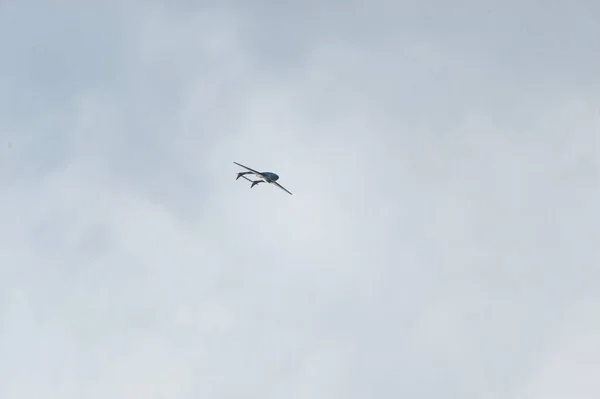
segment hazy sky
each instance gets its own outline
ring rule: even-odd
[[[265,1],[122,1],[50,1],[0,0],[0,385],[1,399],[268,398],[586,399],[600,397],[600,65],[600,3],[596,1]],[[293,196],[266,184],[250,188],[232,161],[278,173]]]

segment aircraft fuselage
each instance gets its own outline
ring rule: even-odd
[[[269,183],[276,181],[280,178],[279,177],[277,174],[270,172],[262,172],[264,180]]]

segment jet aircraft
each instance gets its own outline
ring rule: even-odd
[[[234,161],[233,163],[244,168],[248,170],[248,172],[238,172],[236,179],[237,181],[241,177],[251,182],[251,188],[257,184],[265,182],[273,184],[285,191],[291,195],[294,195],[286,189],[276,181],[280,178],[277,174],[270,172],[259,172],[246,166],[240,164]],[[252,180],[244,175],[253,174],[260,179],[258,180]]]

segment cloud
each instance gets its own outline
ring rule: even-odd
[[[599,388],[596,376],[600,367],[599,358],[599,347],[595,338],[597,336],[600,324],[594,310],[597,300],[589,295],[582,295],[572,306],[568,315],[557,318],[552,334],[556,339],[551,351],[545,355],[544,360],[524,389],[520,397],[537,398],[556,398],[571,395],[583,398],[591,398],[596,396]]]
[[[3,121],[1,158],[0,237],[0,394],[6,398],[51,397],[344,397],[387,396],[440,397],[546,397],[548,383],[563,374],[562,395],[593,394],[597,388],[581,371],[595,367],[598,357],[591,349],[584,357],[574,342],[585,342],[584,330],[594,331],[599,325],[589,311],[598,300],[597,202],[599,113],[597,92],[571,78],[599,60],[582,45],[570,53],[573,63],[549,64],[552,37],[483,29],[527,19],[539,33],[560,14],[496,7],[490,17],[481,9],[437,10],[428,4],[404,6],[379,1],[369,8],[281,4],[267,12],[234,3],[203,9],[188,3],[156,3],[51,9],[52,17],[31,25],[27,8],[12,2],[2,18],[24,22],[5,26],[4,43],[27,26],[32,33],[9,46],[12,62],[1,67]],[[294,197],[267,185],[250,188],[246,181],[236,181],[234,160],[259,169],[273,169]],[[36,102],[13,102],[7,93],[31,93]],[[42,43],[46,53],[35,57],[22,49]],[[463,21],[436,25],[443,11]],[[584,33],[564,28],[570,43]],[[540,56],[525,51],[540,44],[547,46]],[[569,361],[570,376],[560,367],[563,357]],[[580,12],[571,8],[570,24]]]

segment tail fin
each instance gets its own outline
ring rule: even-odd
[[[244,175],[244,172],[241,172],[237,174],[236,180],[237,180],[242,176]]]
[[[257,181],[253,181],[251,185],[251,188],[255,186],[257,184],[261,182],[261,180],[255,180]]]

